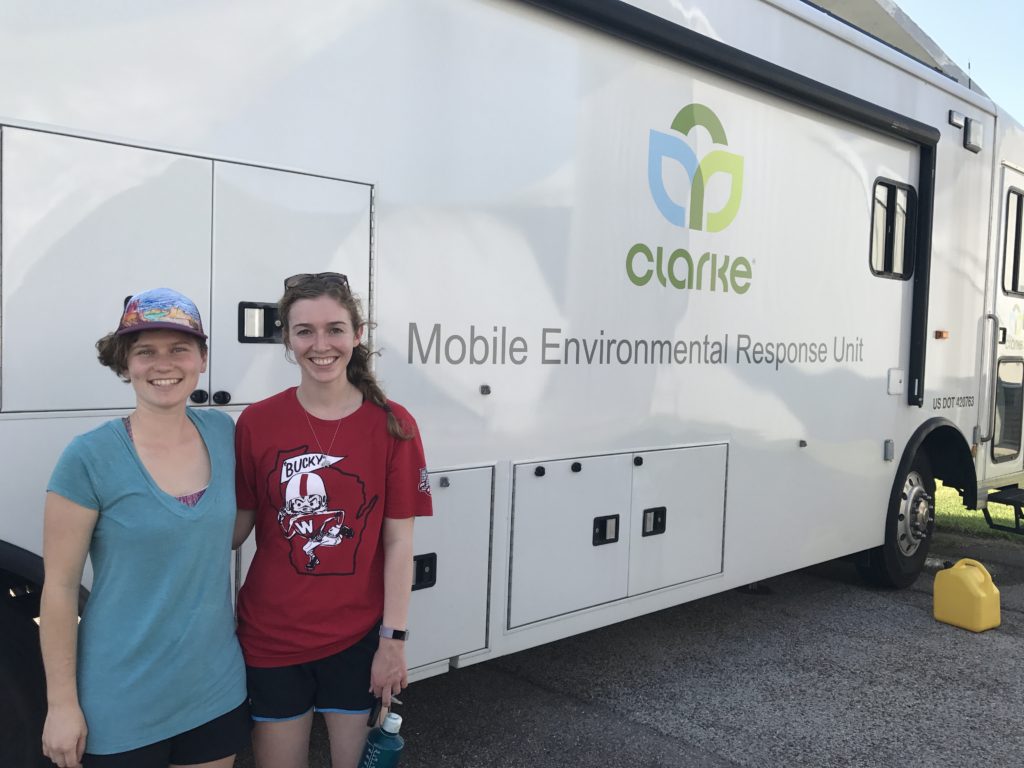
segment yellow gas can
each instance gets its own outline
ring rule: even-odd
[[[935,619],[976,632],[998,627],[1000,623],[1000,599],[999,592],[986,568],[976,560],[966,558],[960,560],[950,568],[938,572],[935,577],[933,609]]]

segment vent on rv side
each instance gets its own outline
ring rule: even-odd
[[[878,179],[874,186],[870,264],[872,272],[877,276],[904,280],[912,276],[914,265],[916,220],[916,195],[913,187],[893,181]]]
[[[243,343],[280,343],[282,338],[281,324],[278,316],[277,305],[272,303],[246,302],[238,302],[238,342]]]

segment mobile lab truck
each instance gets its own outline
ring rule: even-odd
[[[382,0],[340,3],[306,0],[139,8],[51,3],[6,8],[0,48],[0,289],[0,570],[8,587],[0,608],[1,743],[15,765],[37,753],[44,701],[36,632],[44,488],[57,456],[72,437],[132,408],[133,391],[96,363],[93,343],[113,326],[121,300],[139,290],[167,284],[198,300],[211,337],[209,367],[192,399],[198,408],[240,409],[297,381],[278,341],[274,306],[285,276],[301,271],[344,271],[369,308],[379,376],[387,392],[416,415],[425,438],[436,517],[417,522],[409,662],[417,678],[505,654],[852,553],[873,581],[906,586],[922,568],[933,524],[935,478],[959,490],[968,506],[983,507],[989,488],[1017,486],[1022,474],[1024,131],[991,101],[797,0],[579,0]]]

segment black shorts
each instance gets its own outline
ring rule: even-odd
[[[168,764],[183,765],[194,765],[221,759],[237,753],[248,745],[252,726],[248,711],[248,704],[244,702],[239,707],[204,724],[171,738],[146,746],[124,752],[102,755],[86,753],[83,758],[83,768],[167,768]]]
[[[369,690],[371,665],[379,640],[379,626],[374,626],[369,633],[352,646],[326,658],[304,663],[282,667],[262,668],[247,666],[247,679],[252,719],[259,722],[283,721],[301,717],[311,710],[352,714],[368,714],[375,698]]]

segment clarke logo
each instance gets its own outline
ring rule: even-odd
[[[652,197],[660,211],[670,223],[695,230],[704,230],[704,198],[708,180],[718,172],[730,175],[730,188],[728,200],[721,209],[707,214],[707,232],[717,232],[725,229],[737,215],[742,194],[743,160],[741,156],[721,150],[714,150],[708,153],[698,162],[695,152],[681,137],[651,129],[650,133],[648,163],[648,181]],[[671,125],[672,129],[686,138],[694,128],[704,127],[716,145],[727,146],[727,138],[721,122],[712,110],[702,104],[690,104],[679,111]],[[685,169],[690,180],[689,220],[687,223],[687,209],[673,200],[665,189],[662,164],[665,158],[673,159]]]
[[[741,202],[743,181],[743,157],[723,149],[713,149],[698,160],[696,153],[686,140],[697,127],[706,130],[715,146],[728,146],[726,133],[717,115],[707,106],[694,103],[680,109],[671,124],[673,134],[650,129],[648,159],[648,184],[653,201],[666,220],[675,226],[693,231],[719,232],[727,228],[737,216]],[[643,243],[636,243],[627,254],[626,269],[629,280],[638,286],[646,285],[655,275],[662,286],[670,285],[674,288],[742,293],[749,291],[752,271],[750,262],[745,257],[732,258],[727,254],[706,251],[698,258],[696,267],[689,251],[684,248],[666,249],[659,245],[653,249]],[[664,159],[674,160],[685,170],[690,183],[687,205],[680,204],[666,190],[663,171]],[[724,204],[715,211],[705,211],[705,197],[711,179],[717,175],[728,177],[728,195]]]

